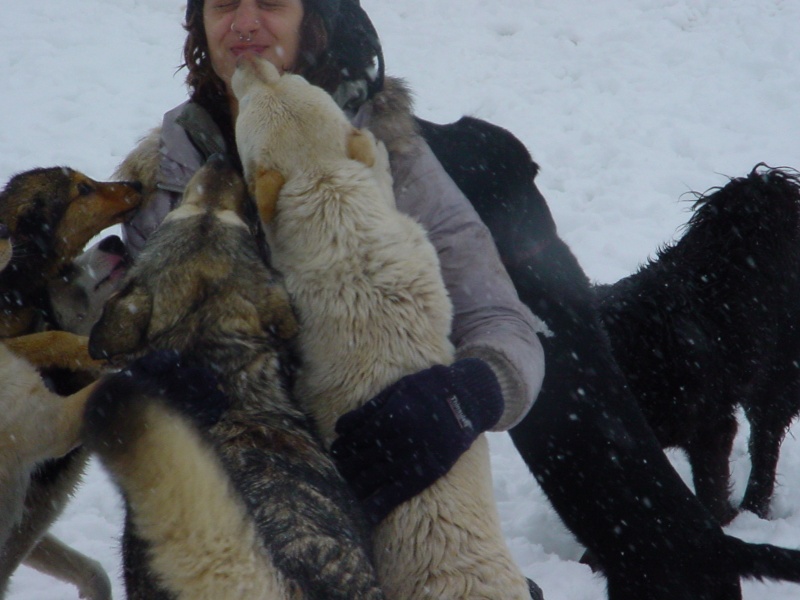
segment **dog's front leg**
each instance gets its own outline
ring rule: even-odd
[[[86,372],[98,378],[104,371],[106,366],[102,361],[91,359],[88,350],[88,338],[64,331],[45,331],[18,337],[4,339],[3,343],[14,353],[24,358],[39,369],[59,368],[75,372]]]

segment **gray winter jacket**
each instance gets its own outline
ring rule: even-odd
[[[478,357],[490,364],[500,381],[505,402],[504,414],[495,429],[501,432],[515,425],[527,413],[540,389],[544,374],[544,353],[536,332],[544,331],[544,326],[519,299],[511,281],[502,265],[490,234],[468,201],[449,177],[428,146],[415,130],[409,93],[400,81],[388,79],[385,89],[364,105],[353,118],[354,125],[369,128],[386,146],[389,152],[397,207],[424,225],[439,255],[444,281],[454,306],[452,337],[458,357]],[[184,103],[165,114],[161,128],[152,131],[118,167],[115,178],[142,180],[148,198],[144,206],[123,229],[123,237],[135,256],[167,213],[177,205],[187,181],[211,153],[224,150],[224,143],[217,127],[203,110],[190,103]]]

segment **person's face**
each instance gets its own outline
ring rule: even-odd
[[[300,27],[303,16],[303,0],[204,0],[204,24],[212,67],[216,73],[225,83],[230,93],[230,82],[239,56],[250,53],[266,58],[281,71],[291,71],[297,62],[300,40]]]

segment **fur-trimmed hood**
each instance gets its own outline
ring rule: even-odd
[[[413,97],[410,89],[404,80],[397,78],[387,78],[384,89],[362,107],[353,120],[353,124],[358,127],[367,127],[378,139],[384,143],[391,156],[409,152],[418,142],[420,138],[413,114]]]
[[[115,170],[113,179],[123,181],[139,181],[142,185],[146,201],[161,187],[175,191],[182,191],[179,181],[169,182],[159,181],[159,169],[162,163],[162,155],[168,155],[194,170],[201,165],[185,164],[194,162],[194,157],[186,156],[186,151],[177,147],[185,145],[185,140],[174,139],[182,132],[189,137],[203,160],[214,153],[225,151],[223,139],[216,125],[202,108],[190,102],[186,102],[167,114],[161,127],[154,128],[144,137]],[[412,93],[404,80],[390,77],[386,79],[384,89],[363,105],[353,119],[354,126],[369,128],[376,137],[385,144],[393,162],[403,155],[412,153],[421,141],[414,118]]]

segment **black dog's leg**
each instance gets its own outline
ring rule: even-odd
[[[565,243],[559,238],[549,208],[533,182],[537,168],[523,144],[510,133],[488,123],[465,117],[455,124],[440,126],[419,120],[420,129],[449,174],[466,195],[489,228],[522,301],[548,325],[554,336],[542,339],[546,356],[546,372],[543,387],[530,413],[510,433],[516,447],[566,525],[599,560],[608,579],[609,597],[613,600],[735,600],[741,597],[738,573],[723,557],[725,541],[721,528],[674,471],[625,383],[598,315],[589,281]]]
[[[770,500],[773,494],[781,444],[792,421],[795,417],[800,403],[800,383],[798,367],[793,364],[788,366],[772,378],[772,386],[754,402],[745,407],[746,415],[751,426],[749,449],[751,460],[751,470],[741,508],[750,511],[763,518],[768,517]]]
[[[688,443],[686,448],[691,466],[696,495],[722,525],[730,522],[738,512],[730,503],[730,472],[729,459],[738,427],[735,414],[732,412],[728,414],[708,415],[697,432]]]
[[[545,321],[554,335],[542,339],[547,361],[544,385],[530,413],[510,432],[513,441],[565,524],[598,559],[609,581],[609,597],[615,600],[631,598],[668,599],[690,597],[699,600],[736,599],[740,597],[738,573],[718,568],[724,543],[721,528],[675,472],[626,385],[625,379],[613,358],[608,338],[600,322],[589,281],[565,243],[559,238],[543,197],[529,195],[524,207],[509,208],[505,214],[497,205],[483,219],[492,231],[501,254],[522,300]]]
[[[517,281],[527,273],[529,285],[520,286],[521,290],[538,290],[524,295],[531,308],[546,320],[554,335],[543,340],[547,361],[544,386],[531,412],[511,433],[515,445],[565,523],[584,545],[597,557],[609,581],[609,597],[615,600],[631,598],[669,599],[690,596],[697,599],[740,598],[737,573],[721,574],[712,565],[721,550],[721,530],[673,469],[625,385],[594,310],[588,284],[563,242],[551,240],[548,247],[515,273]],[[722,589],[729,590],[723,597],[716,594]]]
[[[174,600],[174,596],[158,584],[158,578],[152,571],[150,567],[150,549],[148,543],[139,536],[131,520],[130,509],[126,510],[122,540],[123,576],[127,600]]]
[[[741,504],[741,509],[752,512],[762,518],[768,518],[770,501],[773,494],[780,448],[784,435],[784,429],[775,431],[773,426],[769,423],[770,419],[762,419],[757,417],[751,419],[751,432],[749,442],[749,451],[751,458],[751,471],[743,500]]]

